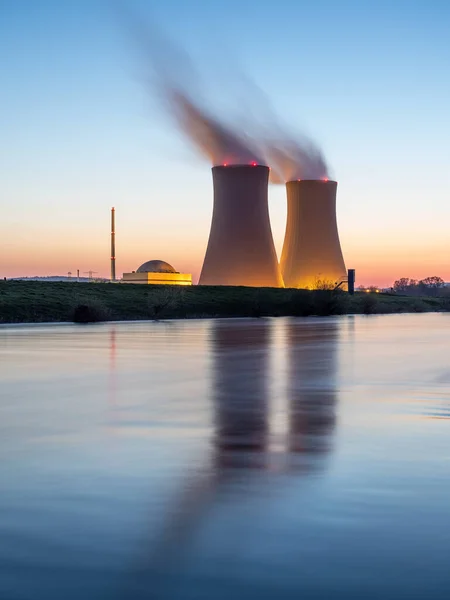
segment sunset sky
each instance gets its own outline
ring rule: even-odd
[[[333,178],[338,180],[338,224],[346,265],[357,271],[357,284],[388,285],[401,276],[420,278],[436,274],[450,282],[450,42],[450,3],[444,0],[273,1],[257,0],[137,0],[133,3],[140,15],[148,15],[149,6],[156,23],[211,72],[229,73],[235,64],[263,90],[286,124],[313,137],[324,151]],[[148,259],[161,259],[198,278],[207,242],[212,210],[211,166],[190,145],[154,101],[146,79],[146,65],[113,2],[90,0],[0,0],[0,276],[52,275],[91,270],[109,276],[109,210],[116,206],[117,274],[133,270]],[[284,186],[270,186],[269,195],[273,235],[280,256],[286,215]],[[215,94],[233,96],[233,86],[217,76]]]

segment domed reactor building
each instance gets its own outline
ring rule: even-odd
[[[124,273],[122,283],[145,284],[174,285],[192,285],[192,275],[177,272],[172,265],[164,261],[158,260],[152,260],[144,263],[135,271],[128,273]]]

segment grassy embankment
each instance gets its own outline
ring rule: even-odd
[[[344,292],[295,290],[289,289],[233,287],[202,287],[151,286],[122,284],[66,283],[2,281],[0,285],[0,323],[76,321],[81,322],[113,320],[130,320],[168,318],[233,317],[296,316],[350,314],[372,314],[406,312],[449,311],[450,299],[425,297],[417,298],[371,293],[360,293],[350,296]]]

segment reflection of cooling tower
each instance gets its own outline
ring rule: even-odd
[[[291,453],[300,453],[311,459],[318,455],[331,449],[331,442],[335,425],[335,416],[337,397],[336,389],[337,365],[336,357],[339,329],[338,322],[331,320],[325,320],[314,323],[308,323],[296,320],[288,320],[286,324],[286,340],[288,352],[288,367],[287,390],[289,405],[289,449]]]
[[[287,192],[287,224],[281,260],[281,270],[286,287],[307,288],[316,288],[319,282],[324,282],[334,284],[338,283],[346,278],[346,270],[339,239],[336,217],[336,199],[337,181],[310,180],[291,181],[286,184]]]
[[[211,348],[214,359],[212,396],[214,401],[215,427],[215,469],[227,466],[248,466],[249,453],[264,453],[268,442],[268,381],[270,350],[270,323],[263,321],[248,323],[228,321],[224,322],[219,320],[212,325],[211,338]],[[254,461],[261,462],[255,455],[251,460],[254,467]]]
[[[268,207],[268,184],[269,168],[265,166],[232,165],[232,166],[213,166],[214,204],[211,229],[206,253],[199,283],[203,285],[233,285],[283,287],[270,225]]]

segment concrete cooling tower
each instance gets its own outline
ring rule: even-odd
[[[283,287],[283,281],[280,272],[269,220],[268,201],[268,187],[269,167],[260,165],[232,165],[212,167],[214,194],[213,216],[208,244],[199,283],[205,285],[256,286]]]
[[[333,181],[313,180],[300,180],[286,183],[287,195],[287,224],[281,259],[281,271],[286,287],[315,289],[322,282],[334,285],[346,279],[346,270],[339,239],[336,217],[336,200],[337,182]]]

